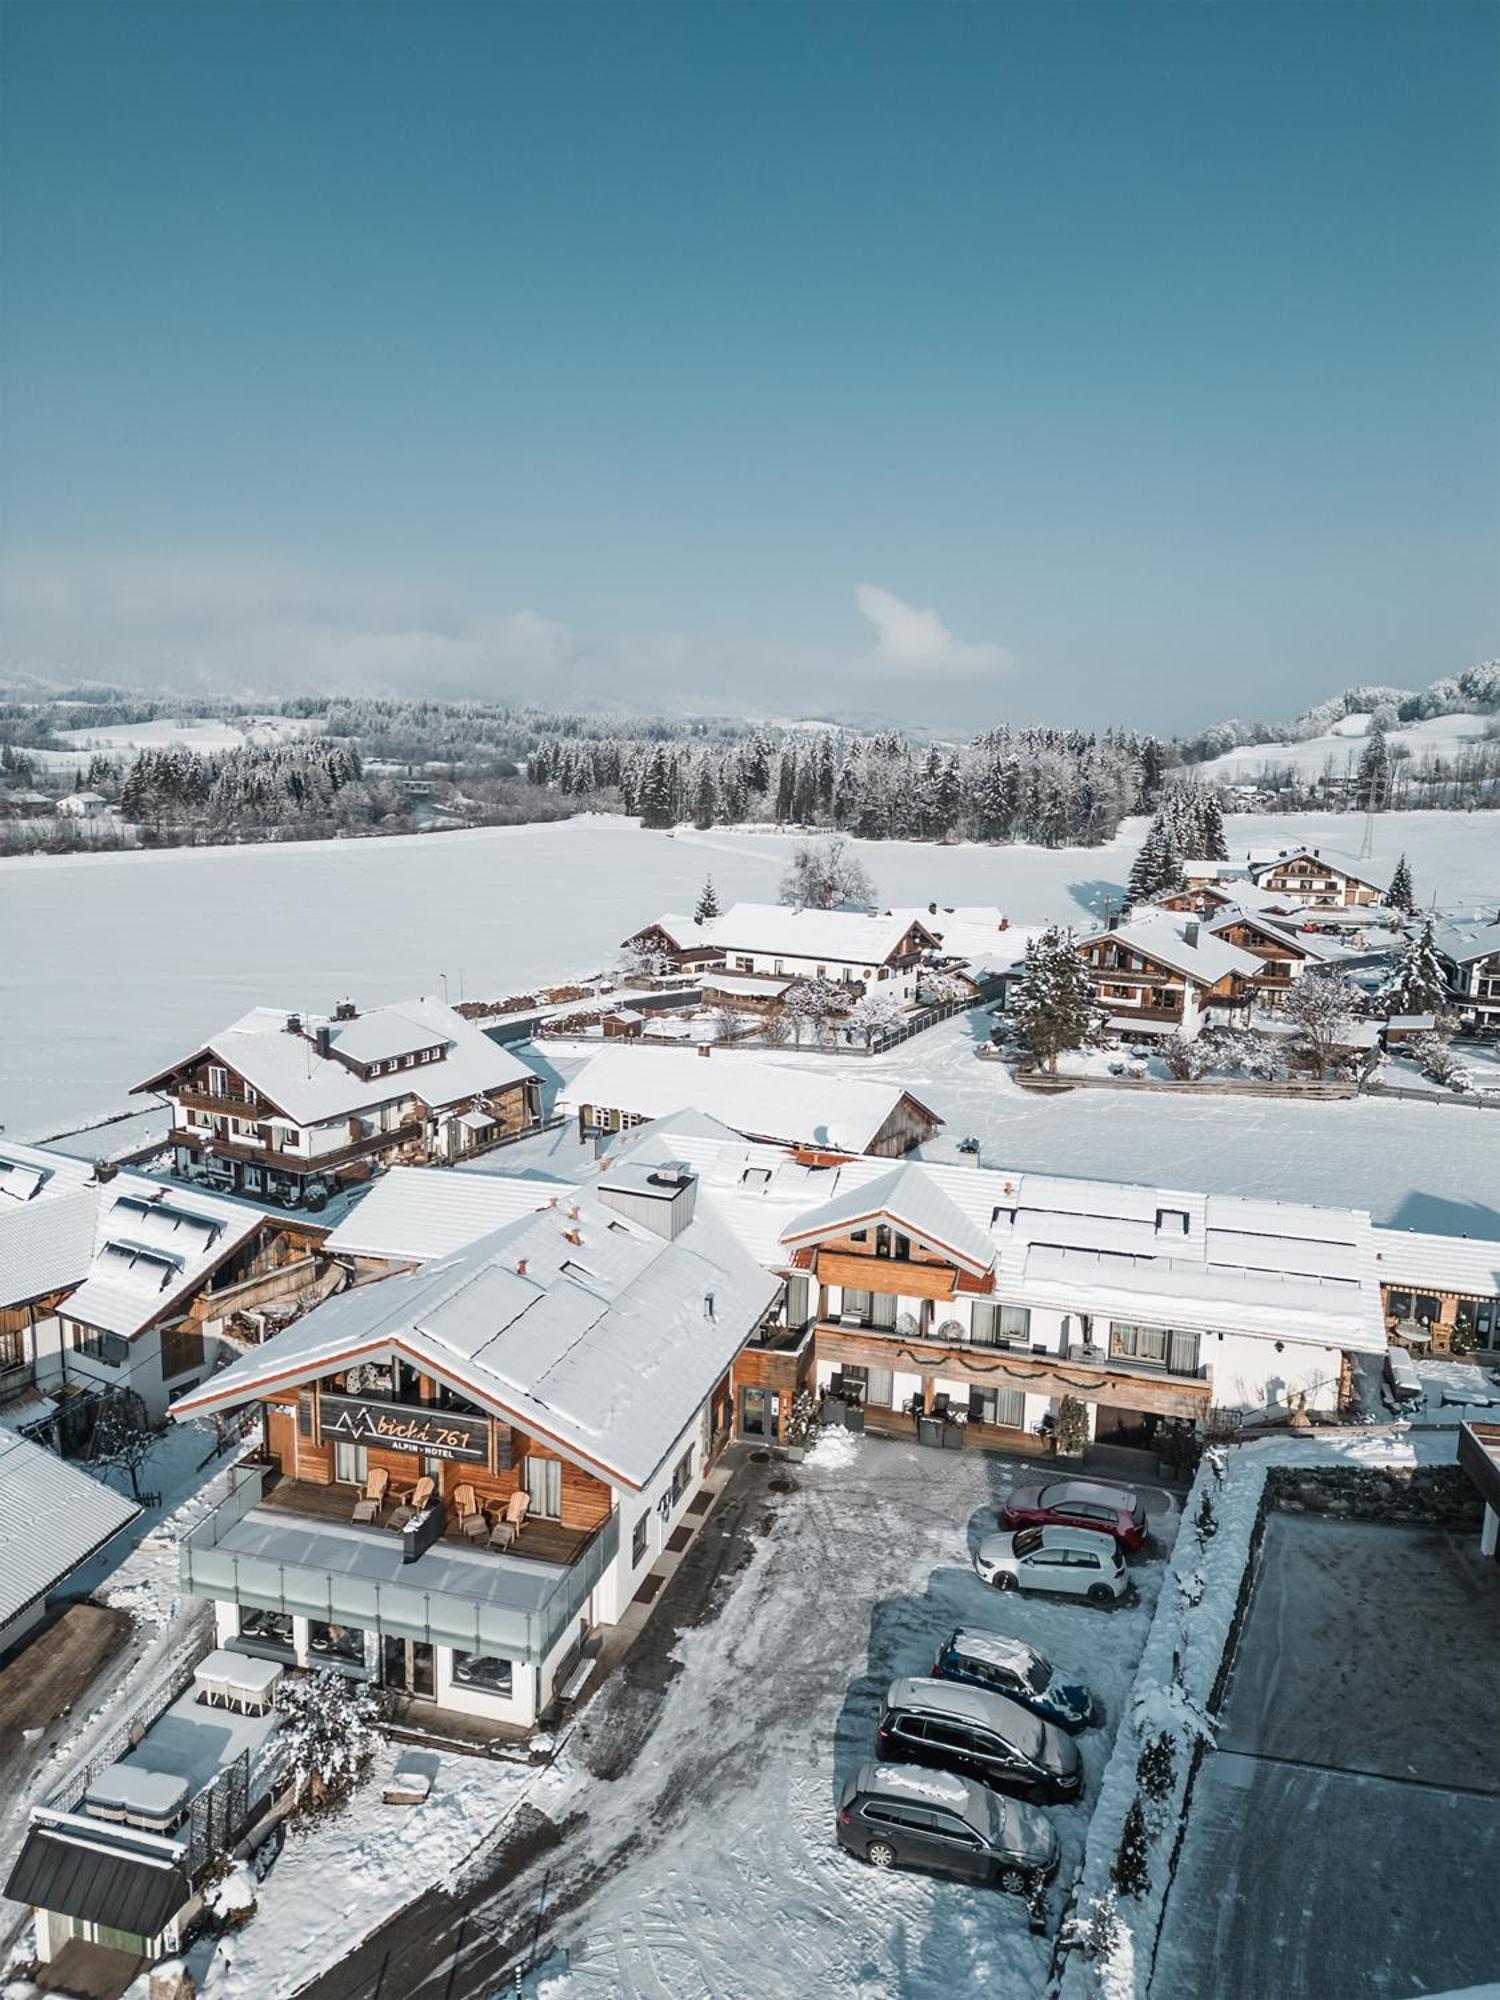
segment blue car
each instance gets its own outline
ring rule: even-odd
[[[1072,1734],[1102,1720],[1102,1712],[1086,1685],[1059,1683],[1049,1662],[1033,1648],[1014,1638],[970,1628],[960,1628],[940,1647],[932,1671],[935,1678],[958,1682],[1007,1696],[1040,1718]]]

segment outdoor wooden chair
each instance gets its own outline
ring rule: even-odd
[[[409,1503],[414,1513],[420,1514],[432,1503],[436,1490],[436,1481],[431,1475],[424,1475],[417,1483]]]
[[[457,1512],[457,1525],[462,1535],[475,1539],[484,1539],[488,1532],[488,1523],[476,1500],[474,1489],[471,1484],[466,1483],[456,1486],[452,1495]]]
[[[506,1521],[511,1527],[515,1536],[519,1538],[530,1504],[529,1492],[524,1489],[518,1489],[509,1499],[506,1509]]]
[[[374,1468],[368,1475],[362,1496],[355,1505],[351,1519],[357,1522],[378,1521],[379,1510],[385,1498],[389,1484],[389,1472],[383,1468]]]

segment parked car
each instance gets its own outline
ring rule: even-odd
[[[1051,1664],[1037,1650],[1014,1638],[972,1628],[958,1628],[938,1650],[932,1671],[935,1678],[967,1684],[1005,1695],[1044,1720],[1072,1734],[1103,1718],[1086,1685],[1059,1681]]]
[[[1113,1537],[1094,1531],[1048,1525],[1026,1527],[1011,1533],[998,1533],[983,1539],[974,1562],[979,1577],[999,1589],[1041,1590],[1083,1596],[1096,1603],[1109,1603],[1125,1595],[1128,1588],[1123,1555]]]
[[[908,1764],[866,1763],[845,1782],[835,1825],[839,1844],[879,1868],[911,1866],[988,1882],[1012,1893],[1026,1893],[1034,1882],[1050,1880],[1059,1865],[1057,1832],[1041,1812],[954,1773]]]
[[[1045,1802],[1068,1801],[1080,1795],[1083,1779],[1081,1757],[1072,1738],[1005,1696],[958,1683],[930,1678],[902,1678],[890,1684],[877,1729],[877,1752],[882,1761],[913,1762],[953,1771],[997,1789]]]
[[[1128,1552],[1138,1552],[1148,1536],[1145,1507],[1138,1495],[1130,1490],[1084,1480],[1055,1480],[1022,1485],[1012,1490],[1000,1512],[1001,1526],[1012,1529],[1030,1525],[1052,1524],[1096,1530],[1111,1535]]]

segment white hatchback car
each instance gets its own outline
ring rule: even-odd
[[[1124,1596],[1128,1588],[1124,1559],[1112,1535],[1057,1525],[1035,1525],[987,1536],[980,1545],[974,1562],[978,1576],[998,1589],[1038,1590],[1083,1596],[1095,1603],[1110,1603]]]

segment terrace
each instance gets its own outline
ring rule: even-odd
[[[618,1549],[618,1512],[592,1534],[579,1537],[551,1523],[529,1523],[510,1550],[490,1549],[449,1533],[441,1507],[417,1519],[437,1524],[416,1534],[351,1521],[343,1505],[319,1511],[319,1501],[339,1491],[284,1480],[271,1488],[264,1467],[242,1468],[231,1493],[179,1545],[180,1576],[188,1592],[315,1623],[460,1648],[476,1653],[544,1660],[573,1620]],[[548,1559],[542,1552],[550,1545],[565,1559]],[[277,1492],[289,1485],[294,1490],[278,1503]]]
[[[314,1522],[354,1525],[384,1537],[399,1540],[400,1531],[387,1525],[393,1508],[387,1505],[374,1523],[356,1524],[351,1520],[360,1489],[347,1486],[314,1483],[271,1472],[266,1478],[259,1505],[272,1512],[284,1512]],[[578,1561],[597,1530],[569,1529],[559,1522],[528,1516],[516,1539],[504,1553],[531,1561],[566,1567]],[[446,1511],[440,1539],[472,1550],[477,1544],[463,1534],[455,1517]],[[500,1553],[479,1543],[478,1552],[498,1559]]]

